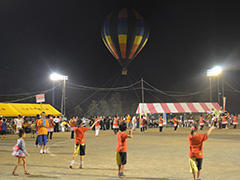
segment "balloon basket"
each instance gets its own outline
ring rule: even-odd
[[[125,69],[122,70],[122,75],[126,75],[125,76],[127,75],[127,70]]]

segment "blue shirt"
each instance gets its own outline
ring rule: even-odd
[[[6,122],[2,122],[1,128],[2,126],[2,131],[6,131],[7,127],[7,126]]]

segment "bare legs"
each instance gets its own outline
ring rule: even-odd
[[[12,173],[14,176],[18,176],[18,174],[16,174],[16,171],[21,162],[21,159],[23,161],[24,173],[24,174],[29,175],[29,171],[28,173],[26,166],[26,161],[25,157],[18,157],[18,161],[17,164],[14,169]]]

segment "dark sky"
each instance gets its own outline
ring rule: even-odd
[[[240,42],[239,3],[235,3],[215,1],[163,1],[99,0],[82,1],[78,0],[65,1],[55,0],[28,1],[24,0],[0,0],[0,9],[1,26],[0,55],[1,94],[36,91],[51,88],[52,84],[49,80],[49,73],[58,72],[69,76],[70,81],[78,82],[88,86],[101,86],[118,73],[121,74],[121,67],[108,51],[101,40],[101,27],[105,16],[114,9],[124,7],[133,7],[142,15],[150,28],[150,37],[148,43],[130,66],[128,71],[132,78],[138,80],[142,77],[147,81],[162,90],[176,90],[190,92],[208,88],[208,80],[204,73],[210,67],[219,64],[225,66],[224,78],[227,83],[235,88],[240,90],[239,78],[240,74]],[[237,112],[240,104],[238,93],[234,92],[231,88],[225,87],[227,96],[232,109]]]

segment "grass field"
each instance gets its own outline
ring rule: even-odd
[[[34,139],[28,135],[25,139],[27,149],[31,155],[27,159],[27,163],[31,176],[24,176],[22,165],[17,171],[20,177],[15,177],[11,175],[13,169],[18,159],[12,156],[11,157],[12,147],[16,144],[17,135],[9,135],[6,140],[0,140],[0,179],[6,180],[11,179],[31,179],[35,180],[44,179],[85,179],[89,180],[96,179],[119,179],[117,176],[117,166],[115,162],[116,137],[112,131],[101,131],[99,137],[95,137],[93,130],[86,132],[86,157],[84,163],[84,169],[78,169],[79,163],[79,157],[73,169],[69,169],[69,164],[71,160],[73,152],[74,141],[70,139],[70,132],[60,133],[54,133],[52,141],[48,143],[49,154],[40,155],[38,148],[34,147]],[[140,133],[139,130],[135,131],[133,139],[128,139],[128,161],[125,173],[127,175],[124,179],[170,180],[185,180],[192,179],[192,175],[189,171],[188,158],[188,140],[187,135],[191,129],[180,128],[176,133],[171,129],[166,129],[160,134],[157,129],[151,129],[144,133]],[[240,180],[240,129],[236,129],[220,130],[218,129],[213,131],[204,145],[204,159],[203,163],[202,180]],[[207,132],[206,129],[201,133]]]

